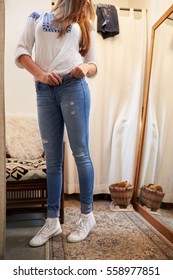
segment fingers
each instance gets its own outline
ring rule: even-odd
[[[81,78],[85,76],[85,74],[82,68],[78,66],[76,67],[71,71],[70,76],[72,77]]]
[[[62,80],[60,76],[56,73],[54,72],[52,72],[48,74],[47,79],[47,84],[52,85],[57,85],[62,84]]]
[[[54,86],[62,84],[62,80],[61,76],[54,72],[50,72],[48,73],[44,73],[44,74],[41,80],[42,82],[52,86]],[[87,73],[87,69],[85,65],[86,64],[82,64],[80,65],[79,65],[72,70],[70,74],[70,77],[81,78],[85,77]]]

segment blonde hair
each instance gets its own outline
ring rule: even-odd
[[[86,56],[85,55],[88,51],[90,47],[90,40],[91,22],[93,22],[95,17],[95,11],[92,2],[92,0],[88,1],[84,0],[58,0],[56,4],[53,8],[52,11],[55,15],[55,19],[53,21],[53,25],[61,24],[61,28],[58,36],[61,37],[66,34],[67,29],[72,23],[77,22],[79,25],[81,29],[82,34],[79,47],[80,47],[80,52],[82,56]]]

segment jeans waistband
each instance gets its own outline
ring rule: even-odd
[[[63,82],[73,79],[75,79],[79,80],[80,79],[84,79],[82,78],[71,77],[70,74],[67,74],[61,77],[62,81]]]
[[[61,77],[62,81],[66,81],[71,79],[74,78],[69,75],[71,74],[67,74]]]

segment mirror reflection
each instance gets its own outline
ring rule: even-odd
[[[154,39],[153,44],[153,51],[149,89],[147,115],[146,119],[142,158],[139,181],[138,197],[140,202],[145,209],[146,210],[159,221],[168,227],[173,231],[173,143],[173,124],[172,120],[173,104],[173,97],[172,93],[173,85],[173,75],[172,77],[173,69],[173,13],[171,13],[157,28],[153,30]]]

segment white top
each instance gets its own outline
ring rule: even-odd
[[[28,18],[26,26],[17,46],[15,54],[15,63],[19,68],[23,68],[20,64],[18,60],[19,56],[24,54],[28,55],[32,57],[32,51],[35,43],[35,61],[38,66],[45,72],[54,71],[58,74],[62,76],[67,74],[71,72],[73,68],[82,63],[93,63],[97,65],[94,46],[95,32],[94,28],[91,28],[91,45],[90,49],[84,58],[80,55],[79,50],[79,44],[81,36],[81,31],[80,27],[77,23],[73,23],[67,30],[66,35],[58,39],[58,33],[59,27],[52,27],[51,23],[55,14],[47,12],[43,13],[33,12]]]

